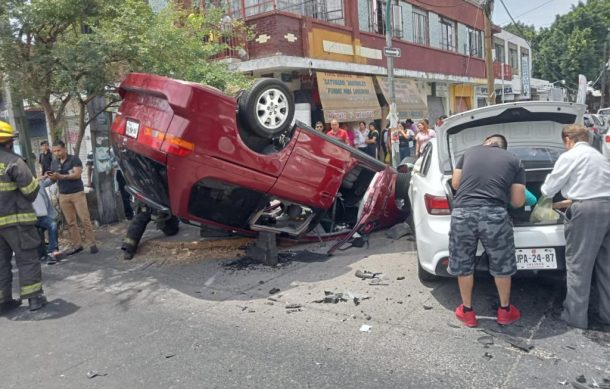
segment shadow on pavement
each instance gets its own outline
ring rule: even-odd
[[[4,316],[11,321],[38,321],[59,319],[71,315],[80,309],[80,307],[62,299],[55,299],[48,302],[46,306],[39,310],[33,312],[29,311],[26,303],[19,308]]]
[[[497,292],[493,277],[485,274],[476,274],[473,295],[473,307],[477,315],[480,329],[485,331],[494,332],[512,337],[524,339],[541,339],[561,335],[571,329],[557,318],[565,293],[564,281],[560,278],[529,277],[513,278],[511,301],[522,313],[521,320],[509,326],[503,326],[496,323],[496,313],[499,303]],[[444,307],[452,313],[461,302],[457,280],[448,278],[432,283],[425,283],[433,297]]]

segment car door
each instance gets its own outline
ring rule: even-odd
[[[427,213],[425,203],[425,197],[426,193],[436,193],[439,189],[439,182],[433,182],[429,176],[431,166],[434,158],[436,158],[436,140],[432,140],[424,149],[422,155],[416,162],[413,169],[411,183],[409,189],[409,197],[411,202],[413,217],[413,227],[417,233],[418,226],[422,224],[423,220]]]

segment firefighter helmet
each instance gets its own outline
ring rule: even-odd
[[[17,135],[12,126],[4,121],[0,121],[0,141],[7,140],[16,137]]]

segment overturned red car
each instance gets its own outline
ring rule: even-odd
[[[184,222],[251,235],[261,231],[269,231],[293,239],[325,239],[333,237],[341,240],[329,252],[334,251],[355,233],[366,234],[375,229],[388,227],[405,219],[409,205],[407,194],[410,177],[408,172],[400,173],[395,169],[300,122],[294,123],[294,106],[292,94],[281,81],[274,79],[261,79],[234,98],[210,87],[149,74],[129,74],[119,87],[122,102],[111,130],[112,143],[130,193],[160,214],[174,214]]]

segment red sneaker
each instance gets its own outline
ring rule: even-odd
[[[497,323],[503,325],[508,325],[513,323],[519,320],[521,316],[520,311],[514,306],[510,303],[508,311],[502,308],[498,308],[497,313]]]
[[[456,318],[462,322],[468,327],[476,327],[478,324],[475,312],[472,310],[468,312],[464,312],[464,305],[462,304],[456,308],[455,313]]]

